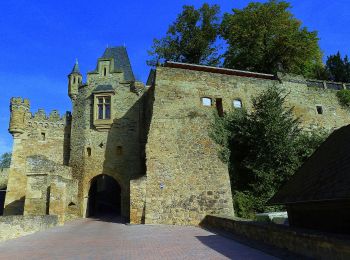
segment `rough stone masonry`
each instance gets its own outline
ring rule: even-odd
[[[152,70],[146,86],[136,81],[125,47],[113,47],[106,49],[94,70],[88,73],[85,83],[77,62],[68,77],[68,94],[72,102],[72,113],[68,112],[62,117],[56,110],[47,115],[43,109],[32,115],[29,100],[20,98],[11,98],[11,117],[9,130],[14,139],[12,162],[10,166],[4,210],[4,215],[57,215],[60,223],[73,218],[95,216],[106,213],[119,214],[130,223],[150,223],[188,225],[197,225],[209,214],[234,216],[230,181],[227,166],[219,160],[216,145],[210,138],[208,134],[213,113],[221,114],[229,110],[244,107],[249,111],[252,98],[271,85],[288,90],[287,104],[295,107],[296,116],[300,116],[304,127],[315,132],[321,127],[331,131],[349,123],[349,111],[341,107],[336,97],[336,91],[349,86],[342,84],[307,80],[300,76],[263,74],[187,64],[169,62]]]

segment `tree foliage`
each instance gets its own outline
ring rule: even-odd
[[[218,54],[218,47],[216,42],[220,20],[218,16],[220,9],[218,5],[212,5],[204,4],[199,9],[195,9],[194,6],[189,6],[185,5],[182,12],[178,16],[176,20],[169,28],[165,37],[160,39],[154,39],[153,46],[149,53],[151,55],[152,59],[148,61],[148,64],[154,66],[159,61],[164,61],[169,60],[179,62],[208,65],[219,65],[220,57]]]
[[[330,55],[327,59],[326,64],[326,70],[328,74],[329,80],[340,82],[350,82],[350,63],[347,55],[346,57],[345,55],[344,60],[342,57],[339,51],[338,53],[334,55]]]
[[[250,113],[244,110],[235,110],[228,113],[223,117],[216,116],[212,128],[211,136],[222,148],[220,155],[229,165],[230,174],[236,212],[241,217],[250,217],[257,212],[262,212],[267,209],[266,202],[283,184],[287,182],[301,164],[316,148],[325,138],[324,132],[314,133],[309,133],[302,130],[299,119],[293,116],[293,109],[284,107],[286,95],[280,90],[275,87],[271,87],[253,99],[253,107]]]
[[[228,49],[224,56],[224,66],[230,68],[248,70],[267,73],[275,73],[278,71],[300,74],[310,77],[314,77],[315,72],[322,64],[322,54],[320,50],[318,42],[319,40],[316,31],[308,31],[307,28],[301,26],[301,22],[294,17],[290,10],[290,4],[284,1],[271,0],[265,3],[253,2],[243,9],[233,9],[233,13],[225,13],[221,27],[221,34],[228,44]]]
[[[11,158],[12,154],[10,153],[3,153],[0,158],[0,168],[9,168],[11,163]]]

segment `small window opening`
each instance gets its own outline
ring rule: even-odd
[[[242,101],[238,99],[234,99],[236,100],[233,100],[233,107],[236,108],[242,108]]]
[[[104,76],[108,75],[107,74],[107,70],[105,66],[104,71]]]
[[[123,151],[122,146],[117,146],[116,153],[118,155],[122,155],[123,153]]]
[[[212,106],[212,99],[210,98],[205,97],[201,98],[201,99],[203,107],[204,106],[209,106],[207,107]]]
[[[46,137],[45,133],[43,131],[41,134],[41,140],[44,141],[45,141]]]
[[[91,148],[89,146],[87,149],[87,154],[89,158],[91,155]]]
[[[316,106],[317,112],[319,114],[323,114],[323,107],[321,106]]]
[[[218,114],[220,117],[223,117],[224,113],[223,109],[222,98],[217,98],[216,101],[216,106]]]
[[[104,146],[103,142],[102,141],[99,145],[100,148],[103,148]]]
[[[76,80],[75,76],[74,78],[73,76],[73,84],[75,84]]]
[[[75,206],[77,205],[73,202],[70,202],[68,205],[70,207]]]

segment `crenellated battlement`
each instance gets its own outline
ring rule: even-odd
[[[62,128],[71,124],[71,114],[70,112],[66,112],[65,114],[61,116],[58,110],[52,110],[47,116],[47,114],[44,109],[38,109],[38,111],[33,114],[29,113],[28,120],[28,127],[36,127],[51,128],[49,127],[58,128]]]
[[[71,113],[67,112],[61,116],[58,110],[53,110],[47,115],[44,109],[40,109],[33,114],[29,111],[30,109],[30,103],[29,99],[23,99],[20,97],[11,98],[10,105],[11,117],[10,122],[9,131],[12,135],[17,136],[21,134],[28,128],[63,128],[70,125],[71,121]]]

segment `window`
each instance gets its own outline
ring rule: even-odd
[[[104,68],[104,76],[108,75],[107,74],[107,70],[105,66]]]
[[[75,84],[76,80],[75,75],[73,78],[73,84]]]
[[[207,97],[203,97],[202,99],[201,97],[202,105],[205,106],[209,106],[207,107],[212,106],[212,99]]]
[[[123,154],[123,151],[122,146],[117,146],[116,153],[118,156]]]
[[[218,114],[220,117],[223,117],[224,113],[223,108],[222,100],[221,98],[217,98],[216,101],[216,106]]]
[[[323,107],[321,106],[316,106],[317,112],[319,114],[323,114]]]
[[[91,148],[89,146],[87,149],[87,154],[89,158],[91,155]]]
[[[93,114],[94,126],[95,126],[97,130],[106,130],[110,129],[113,123],[112,114],[113,116],[113,109],[111,104],[112,104],[114,92],[109,92],[111,93],[106,92],[106,93],[97,93],[93,95],[94,100],[93,103]]]
[[[46,137],[45,133],[43,131],[41,134],[41,140],[44,141],[45,141]]]
[[[98,117],[96,117],[100,120],[110,119],[111,117],[111,97],[98,97],[98,102],[97,106],[98,110]]]
[[[236,108],[242,108],[242,101],[238,99],[234,99],[236,100],[233,100],[233,107]]]

